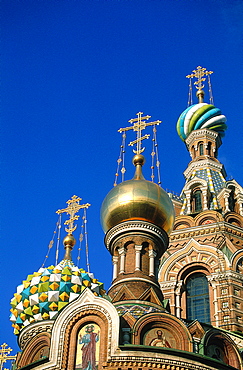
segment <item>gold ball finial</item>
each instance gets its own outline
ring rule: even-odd
[[[133,158],[133,162],[134,166],[141,165],[139,166],[143,166],[145,162],[145,157],[141,154],[136,154]]]
[[[201,88],[200,90],[197,90],[196,95],[199,101],[199,103],[203,103],[205,93],[204,92]]]
[[[64,239],[63,242],[65,249],[65,253],[64,260],[72,260],[71,253],[71,252],[73,248],[76,243],[76,239],[74,238],[72,234],[68,234]]]
[[[65,247],[66,248],[70,248],[72,249],[76,243],[76,239],[72,236],[74,235],[68,235],[64,238],[63,243]]]

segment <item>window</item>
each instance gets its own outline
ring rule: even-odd
[[[212,143],[210,142],[208,142],[207,151],[207,153],[210,157],[211,155],[211,151]]]
[[[240,294],[240,290],[238,289],[234,289],[234,295],[239,296]]]
[[[240,303],[239,302],[235,302],[235,307],[236,309],[240,309]]]
[[[223,317],[224,324],[225,323],[227,323],[231,320],[230,319],[229,315],[227,315]]]
[[[224,287],[221,291],[221,294],[224,295],[228,293],[227,289],[225,288]]]
[[[222,305],[223,308],[227,308],[228,306],[228,302],[223,302]]]
[[[242,322],[242,318],[239,316],[236,317],[237,322]]]
[[[241,257],[237,263],[236,270],[238,273],[242,273],[243,269],[243,258]]]
[[[200,143],[199,146],[199,155],[203,155],[204,153],[203,143]]]
[[[208,284],[207,278],[204,274],[200,273],[196,273],[189,278],[186,284],[186,290],[187,294],[186,298],[187,302],[187,319],[192,320],[196,319],[204,323],[210,323],[209,297]]]
[[[230,191],[231,190],[228,200],[229,207],[230,211],[234,211],[235,209],[235,187],[233,186],[229,186]]]
[[[192,195],[192,211],[194,212],[198,212],[202,211],[202,195],[201,190],[198,189],[194,191]]]

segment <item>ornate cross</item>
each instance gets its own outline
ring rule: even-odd
[[[136,150],[132,150],[135,154],[139,154],[143,152],[146,148],[142,148],[142,140],[147,139],[151,136],[148,134],[142,136],[142,130],[143,130],[148,126],[154,125],[158,125],[162,122],[159,120],[151,122],[145,122],[145,120],[148,120],[152,117],[148,115],[143,117],[142,118],[143,112],[139,112],[135,115],[139,116],[137,118],[131,119],[127,122],[129,122],[134,125],[129,127],[124,128],[120,128],[118,131],[119,133],[133,129],[133,131],[137,132],[137,135],[136,140],[132,141],[127,145],[132,146],[136,143],[137,147]]]
[[[0,347],[0,370],[4,369],[3,368],[3,364],[8,360],[14,360],[16,359],[16,355],[12,356],[13,355],[9,355],[12,350],[6,343],[3,343]]]
[[[202,68],[201,66],[198,66],[197,69],[192,71],[193,73],[189,75],[186,76],[186,78],[191,78],[196,77],[197,79],[198,80],[194,82],[196,89],[201,90],[204,88],[203,82],[207,79],[203,77],[209,75],[213,73],[213,71],[207,71],[206,68]]]
[[[71,235],[75,229],[76,231],[77,225],[74,225],[74,222],[76,219],[77,221],[80,216],[75,214],[82,208],[87,208],[91,205],[88,203],[81,205],[79,203],[81,200],[81,198],[80,198],[75,195],[71,197],[71,199],[66,202],[68,205],[68,207],[64,209],[60,209],[55,212],[58,214],[60,214],[66,212],[70,217],[68,221],[67,219],[64,223],[64,225],[68,225],[68,227],[64,230],[69,234],[67,235]]]

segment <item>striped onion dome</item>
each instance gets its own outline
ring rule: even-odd
[[[17,287],[17,291],[11,301],[11,312],[10,319],[14,328],[14,333],[17,334],[25,327],[32,323],[49,319],[55,319],[60,311],[67,305],[74,300],[88,287],[96,296],[104,296],[105,292],[103,288],[103,284],[94,278],[92,274],[74,265],[72,261],[68,260],[62,260],[58,265],[45,268],[41,268],[36,272],[29,276]]]
[[[226,123],[226,116],[222,115],[220,109],[216,108],[214,105],[205,103],[200,103],[192,105],[182,112],[177,122],[177,132],[180,138],[184,141],[189,135],[192,131],[205,128],[218,132],[221,137],[223,137],[227,128]]]

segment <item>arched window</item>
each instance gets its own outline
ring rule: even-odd
[[[210,142],[208,142],[207,151],[207,153],[210,157],[211,155],[211,151],[212,143]]]
[[[229,188],[231,191],[228,199],[229,207],[230,211],[234,211],[235,209],[235,202],[236,204],[235,197],[235,187],[233,186],[229,186]]]
[[[192,320],[196,319],[201,322],[206,323],[210,323],[210,318],[209,297],[208,282],[206,276],[201,273],[196,273],[191,276],[187,281],[186,286],[186,291],[187,297],[186,295],[187,311],[187,319]]]
[[[200,189],[198,189],[194,191],[192,195],[192,212],[198,212],[202,211],[202,194]]]
[[[203,155],[204,153],[203,143],[199,143],[199,155]]]

